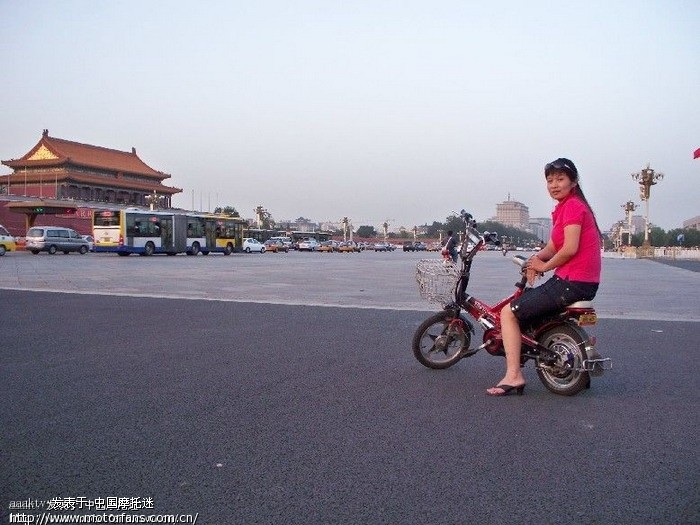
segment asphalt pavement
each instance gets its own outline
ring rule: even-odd
[[[573,398],[551,395],[528,365],[526,395],[492,399],[483,391],[502,375],[503,359],[480,353],[443,372],[425,369],[413,358],[409,345],[414,330],[434,307],[420,301],[412,275],[420,253],[279,254],[158,258],[9,254],[0,259],[0,517],[8,523],[11,504],[24,501],[152,499],[152,509],[125,513],[193,515],[204,524],[513,523],[700,523],[697,341],[700,337],[699,273],[643,260],[605,260],[603,285],[596,301],[602,320],[592,330],[601,353],[614,359],[614,369],[593,380],[592,388]],[[508,294],[516,277],[515,267],[499,254],[490,253],[475,262],[470,289],[477,296],[496,299]],[[21,511],[39,517],[40,510]]]

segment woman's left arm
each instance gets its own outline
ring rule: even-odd
[[[561,248],[549,260],[545,262],[535,257],[529,260],[529,268],[537,272],[544,273],[568,262],[578,251],[581,233],[581,226],[576,224],[572,224],[564,227],[564,242]]]

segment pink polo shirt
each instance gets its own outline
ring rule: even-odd
[[[556,268],[555,273],[558,277],[569,280],[596,283],[600,283],[601,263],[601,242],[592,212],[585,203],[575,195],[571,194],[557,204],[552,213],[553,226],[551,235],[551,239],[558,252],[564,244],[564,227],[574,224],[581,226],[581,235],[577,253],[566,263]]]

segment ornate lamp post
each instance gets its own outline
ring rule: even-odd
[[[341,222],[343,225],[343,238],[344,242],[347,242],[348,226],[350,221],[349,221],[348,217],[343,217],[343,218]]]
[[[152,194],[145,195],[145,199],[149,206],[150,210],[154,210],[161,205],[161,196],[158,195],[155,190],[154,190]]]
[[[631,200],[626,203],[622,205],[622,207],[626,214],[627,218],[628,245],[631,245],[632,227],[632,214],[637,208],[636,204]]]
[[[623,237],[624,233],[624,221],[619,221],[613,226],[612,233],[612,238],[615,249],[618,250],[620,249],[624,241]]]
[[[640,186],[640,199],[646,203],[645,208],[645,234],[643,246],[648,247],[650,246],[649,237],[649,231],[650,227],[649,218],[649,210],[650,188],[658,182],[656,181],[663,179],[664,175],[651,169],[648,164],[646,168],[642,169],[641,172],[631,174],[632,178],[638,182]]]

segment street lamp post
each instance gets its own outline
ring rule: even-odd
[[[341,222],[343,225],[343,241],[347,243],[348,226],[350,221],[349,221],[348,217],[343,217],[342,221]]]
[[[650,221],[649,223],[649,211],[650,189],[655,184],[664,177],[663,173],[655,172],[648,164],[646,168],[642,169],[639,173],[632,173],[632,178],[638,182],[640,186],[640,199],[645,202],[645,234],[643,246],[648,248],[650,246],[649,237]]]
[[[632,223],[633,213],[637,208],[636,204],[631,200],[626,203],[622,205],[627,217],[627,221],[628,245],[632,244],[631,240],[632,236]]]
[[[149,206],[149,209],[153,211],[154,210],[160,206],[161,202],[161,196],[159,196],[156,192],[156,190],[153,190],[153,193],[145,196],[145,199]]]

